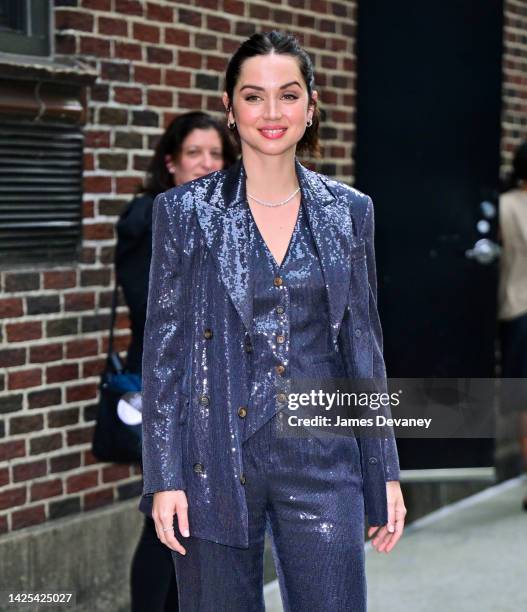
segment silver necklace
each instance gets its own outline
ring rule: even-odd
[[[298,187],[289,197],[282,201],[277,203],[267,202],[259,199],[247,193],[248,197],[249,197],[254,200],[258,203],[265,206],[272,207],[276,207],[281,206],[285,204],[289,201],[300,191],[300,187]]]

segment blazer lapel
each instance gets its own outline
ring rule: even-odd
[[[208,248],[214,258],[227,291],[248,332],[252,333],[253,303],[253,280],[250,263],[250,255],[254,246],[250,241],[249,222],[250,209],[246,201],[246,175],[242,157],[226,170],[223,180],[219,180],[196,198],[196,208],[199,222]],[[328,296],[332,339],[335,344],[347,301],[351,273],[350,268],[351,263],[350,256],[353,229],[347,200],[341,201],[335,197],[323,178],[303,166],[295,156],[295,168],[310,227],[320,259]]]
[[[299,178],[310,227],[319,256],[327,290],[330,318],[331,332],[333,343],[337,344],[338,335],[347,302],[351,276],[351,249],[353,241],[353,227],[347,198],[340,199],[334,195],[323,176],[305,168],[296,159],[297,173]]]

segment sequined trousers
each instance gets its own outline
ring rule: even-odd
[[[263,591],[263,557],[266,530],[270,535],[284,612],[366,612],[366,591],[364,545],[364,509],[359,449],[355,437],[343,436],[321,437],[305,430],[304,436],[284,436],[286,412],[278,412],[244,442],[243,447],[246,498],[249,517],[249,545],[247,549],[233,547],[194,537],[183,538],[174,520],[175,536],[187,550],[186,556],[172,550],[177,580],[181,612],[260,612],[265,610]],[[188,519],[192,530],[191,507]]]

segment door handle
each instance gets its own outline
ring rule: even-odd
[[[491,263],[501,255],[501,248],[498,244],[487,238],[483,238],[476,241],[474,247],[465,251],[465,256],[470,259],[474,259],[478,264],[487,265]]]

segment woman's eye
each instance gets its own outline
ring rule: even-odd
[[[285,94],[284,97],[295,100],[299,97],[293,94]],[[246,100],[249,101],[253,98],[257,98],[260,97],[255,95],[251,95],[247,97]]]

